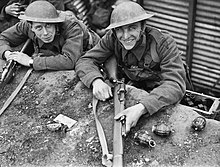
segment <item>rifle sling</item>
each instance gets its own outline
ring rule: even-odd
[[[97,100],[94,96],[93,98],[93,102],[92,107],[93,105],[93,111],[95,119],[97,131],[99,138],[100,143],[102,148],[102,164],[107,167],[111,167],[112,166],[112,162],[113,156],[114,155],[110,154],[109,155],[108,148],[105,135],[104,131],[100,122],[98,119],[97,114],[96,115],[97,110],[98,98]]]
[[[0,111],[0,115],[2,115],[2,114],[7,108],[11,103],[19,92],[25,83],[31,73],[33,69],[34,68],[29,68],[22,80],[19,84],[14,91],[6,101],[3,106],[1,110]]]

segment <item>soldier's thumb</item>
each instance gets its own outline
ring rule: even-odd
[[[116,120],[120,120],[121,117],[126,115],[122,112],[118,113],[114,118]]]

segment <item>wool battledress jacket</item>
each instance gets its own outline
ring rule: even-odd
[[[102,65],[110,56],[115,55],[117,60],[117,63],[124,73],[124,75],[132,81],[141,82],[147,85],[154,85],[152,90],[141,97],[139,102],[144,105],[149,114],[152,114],[163,108],[176,103],[181,100],[184,95],[186,87],[185,83],[186,77],[183,64],[180,53],[174,40],[168,32],[162,31],[147,26],[145,32],[132,50],[128,51],[120,44],[112,30],[111,30],[100,40],[98,44],[84,55],[77,61],[76,68],[77,75],[79,76],[82,81],[87,87],[91,87],[92,83],[95,79],[100,78],[104,80],[102,73],[100,71],[99,65]],[[153,48],[152,42],[155,42],[155,48]],[[152,55],[156,51],[158,55]]]
[[[82,29],[81,25],[77,22],[67,20],[63,23],[59,23],[59,30],[56,34],[54,40],[50,43],[43,43],[40,39],[39,40],[31,29],[31,25],[24,21],[19,22],[15,25],[1,33],[0,38],[0,59],[4,59],[3,55],[6,50],[13,50],[13,47],[20,45],[24,42],[29,38],[32,40],[34,47],[34,54],[32,55],[33,59],[33,66],[34,70],[47,70],[45,69],[54,70],[67,70],[75,68],[75,64],[78,59],[86,50],[88,45],[89,37],[88,33]]]

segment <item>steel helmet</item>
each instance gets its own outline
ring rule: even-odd
[[[116,6],[112,12],[110,21],[110,25],[105,29],[110,29],[118,27],[129,24],[137,22],[148,19],[154,15],[153,13],[148,13],[137,3],[130,1],[128,2],[123,2]]]
[[[18,18],[24,20],[35,22],[51,23],[55,23],[64,22],[65,20],[66,19],[60,16],[59,15],[56,9],[52,4],[47,1],[34,1],[33,3],[29,4],[27,8],[26,9],[24,14],[19,16]]]

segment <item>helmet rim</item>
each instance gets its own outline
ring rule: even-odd
[[[18,18],[22,20],[30,21],[34,22],[51,23],[55,23],[64,22],[65,20],[65,18],[60,15],[57,11],[55,7],[50,2],[46,1],[38,0],[39,1],[35,1],[29,4],[26,9],[24,14],[20,15],[19,16]]]
[[[43,18],[31,17],[24,15],[19,15],[19,17],[18,18],[22,20],[30,21],[35,22],[50,23],[58,23],[66,21],[65,20],[65,18],[58,16],[60,17],[54,18]]]
[[[148,19],[156,14],[152,13],[149,13],[151,14],[146,13],[144,14],[132,19],[133,20],[128,20],[122,21],[118,23],[113,23],[109,25],[106,29],[109,30],[107,29],[111,29],[119,27],[130,24],[138,22],[144,20]]]
[[[110,25],[105,29],[110,29],[126,25],[138,22],[144,20],[148,19],[154,15],[154,13],[150,13],[144,10],[144,8],[139,4],[135,2],[129,1],[125,1],[116,6],[113,11],[112,10],[110,21]]]

